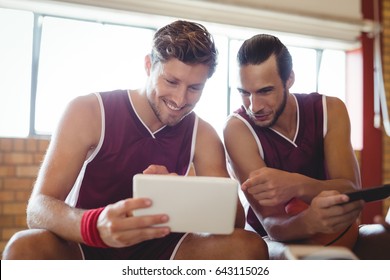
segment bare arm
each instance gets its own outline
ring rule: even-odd
[[[336,231],[356,218],[360,208],[360,203],[348,204],[338,211],[329,211],[329,213],[321,213],[310,209],[299,215],[293,216],[287,215],[284,208],[285,204],[295,196],[309,203],[323,191],[335,190],[341,193],[351,189],[360,187],[359,172],[349,138],[349,120],[344,106],[337,100],[332,100],[328,106],[329,123],[328,130],[325,140],[325,158],[331,180],[318,180],[301,175],[265,167],[265,164],[259,153],[257,145],[248,128],[239,120],[235,118],[230,119],[224,132],[225,143],[234,171],[242,184],[248,200],[260,218],[271,238],[278,240],[288,240],[305,238],[317,232],[323,232]],[[320,202],[314,205],[328,209],[332,205],[345,201],[346,196],[339,196],[325,199],[325,195],[321,195]],[[329,217],[333,220],[332,224],[328,221]],[[327,195],[335,195],[328,192]],[[282,230],[288,227],[289,230]]]
[[[99,104],[95,95],[89,95],[77,98],[69,104],[50,143],[48,150],[41,168],[31,197],[28,204],[27,215],[29,227],[47,229],[67,240],[82,242],[80,227],[82,215],[86,210],[73,208],[64,202],[76,180],[85,160],[97,145],[99,141],[101,132],[101,117]],[[124,247],[151,238],[162,237],[168,233],[167,228],[151,228],[150,225],[164,222],[166,218],[162,215],[139,217],[132,217],[132,210],[137,208],[148,207],[149,201],[142,199],[127,199],[108,206],[100,215],[97,226],[101,237],[106,244],[115,247]]]
[[[336,98],[332,97],[327,97],[328,117],[328,127],[324,142],[325,163],[329,177],[329,180],[319,180],[295,173],[291,173],[268,168],[253,170],[250,175],[250,180],[244,183],[244,188],[249,188],[254,185],[262,183],[267,190],[260,193],[256,189],[248,190],[252,195],[256,191],[255,198],[266,206],[272,206],[287,202],[294,197],[298,198],[310,204],[311,200],[322,191],[327,190],[336,190],[342,193],[361,188],[359,168],[350,141],[350,125],[347,111],[343,102]]]
[[[97,145],[100,135],[100,119],[95,116],[99,116],[97,100],[95,96],[84,96],[72,101],[66,109],[57,129],[53,135],[50,144],[40,171],[31,197],[28,205],[27,214],[29,226],[33,228],[43,228],[51,230],[64,238],[81,242],[81,236],[79,230],[82,212],[81,210],[72,208],[63,202],[70,191],[85,160],[89,152]]]
[[[226,167],[225,154],[223,146],[221,141],[214,128],[208,123],[199,118],[198,130],[197,131],[195,151],[194,158],[194,166],[196,175],[201,176],[212,176],[227,177],[229,176]]]
[[[328,132],[325,138],[324,146],[325,152],[325,159],[330,178],[333,180],[330,185],[334,185],[339,186],[339,191],[344,192],[362,188],[361,187],[360,170],[351,143],[350,121],[347,110],[344,103],[340,100],[334,97],[327,97],[328,117]]]
[[[350,140],[350,122],[347,110],[344,103],[336,97],[327,97],[327,104],[328,122],[327,133],[324,140],[325,163],[330,179],[321,181],[316,180],[312,180],[311,183],[305,186],[301,186],[300,193],[301,199],[310,202],[313,197],[323,190],[336,190],[342,193],[361,188],[361,184],[359,167]]]

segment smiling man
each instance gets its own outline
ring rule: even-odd
[[[267,247],[262,239],[255,234],[238,228],[230,235],[208,236],[185,233],[172,233],[168,227],[154,226],[168,221],[167,215],[133,216],[134,209],[149,207],[152,203],[149,199],[133,198],[132,177],[139,173],[175,173],[179,175],[188,175],[192,163],[197,176],[212,176],[227,177],[224,148],[215,130],[192,111],[199,100],[206,81],[213,75],[216,65],[217,53],[212,37],[202,25],[186,21],[176,21],[156,31],[154,38],[152,50],[145,58],[147,81],[144,88],[135,90],[119,90],[80,96],[70,103],[53,137],[41,168],[27,209],[29,230],[19,232],[11,239],[4,252],[3,259],[216,259],[263,259],[268,257]],[[243,225],[243,211],[239,203],[236,223],[238,227]]]

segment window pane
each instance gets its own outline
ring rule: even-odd
[[[228,41],[226,37],[213,35],[218,51],[218,65],[214,74],[207,82],[202,94],[202,96],[194,111],[202,118],[213,126],[221,138],[222,132],[227,116],[227,95],[228,59]]]
[[[238,51],[241,46],[243,42],[243,40],[231,40],[230,43],[230,68],[229,79],[231,92],[230,93],[230,99],[229,112],[232,113],[237,110],[241,106],[242,102],[241,96],[239,92],[237,91],[238,73],[237,56]]]
[[[38,133],[51,133],[55,126],[66,104],[76,96],[87,94],[92,92],[119,89],[136,88],[143,85],[145,74],[140,70],[144,69],[144,56],[149,52],[153,31],[149,29],[136,28],[57,18],[45,17],[43,23],[41,50],[38,80],[36,112],[36,129]]]
[[[146,28],[139,28],[44,16],[43,21],[37,85],[35,128],[37,134],[51,134],[65,106],[75,96],[86,94],[97,91],[112,90],[120,88],[138,88],[144,84],[145,74],[139,69],[143,69],[144,56],[149,50],[154,30]],[[0,9],[0,89],[0,119],[13,121],[0,121],[0,136],[27,136],[29,127],[32,48],[33,14],[29,12]],[[199,115],[214,126],[220,135],[227,115],[237,109],[241,104],[241,99],[236,89],[237,70],[236,54],[243,41],[231,37],[227,30],[225,36],[214,35],[219,52],[219,63],[214,75],[207,83],[200,101],[195,110]],[[289,47],[293,59],[296,82],[289,91],[306,93],[315,91],[317,87],[320,93],[337,96],[345,101],[345,55],[343,51],[324,50],[317,86],[317,64],[316,49]],[[229,99],[228,86],[231,90]]]
[[[345,102],[346,87],[345,83],[346,79],[345,73],[346,69],[346,55],[344,51],[334,50],[324,50],[323,53],[321,66],[319,74],[319,92],[330,96],[334,96],[338,97]]]
[[[314,49],[302,48],[292,47],[288,47],[289,50],[292,57],[293,65],[293,70],[295,74],[295,81],[293,85],[290,89],[290,93],[310,93],[316,91],[316,87],[317,81],[316,74],[317,70],[316,67],[317,63],[316,52]]]
[[[4,9],[0,9],[0,100],[0,136],[5,137],[24,137],[28,135],[29,131],[30,105],[31,71],[32,55],[33,14],[28,12]]]

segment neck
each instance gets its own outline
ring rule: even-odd
[[[137,89],[139,90],[134,90],[130,91],[130,97],[135,110],[139,117],[146,126],[152,132],[154,132],[160,129],[164,126],[159,120],[156,116],[148,101],[146,91],[143,89]]]
[[[280,116],[278,120],[272,128],[273,129],[286,137],[291,140],[293,140],[295,136],[297,128],[297,112],[298,110],[295,98],[293,95],[288,93],[287,101],[286,104],[285,108],[283,112]]]

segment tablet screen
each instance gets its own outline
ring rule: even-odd
[[[165,224],[160,224],[170,227],[172,232],[190,232],[220,234],[231,234],[234,228],[238,195],[238,183],[234,180],[230,178],[216,177],[192,176],[155,175],[138,174],[133,177],[133,193],[134,197],[143,197],[152,199],[152,206],[148,208],[138,209],[133,212],[135,216],[158,214],[167,214],[170,220]]]

